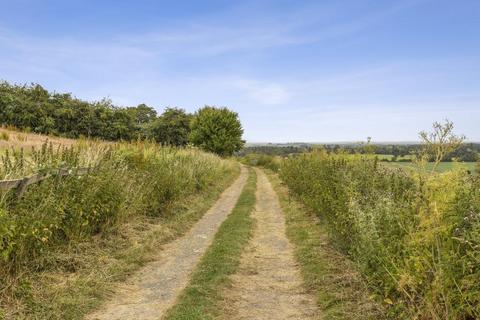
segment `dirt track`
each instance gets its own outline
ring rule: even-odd
[[[174,302],[176,298],[188,283],[189,276],[212,241],[217,229],[234,207],[241,192],[248,176],[248,170],[242,167],[240,177],[224,192],[216,203],[192,229],[184,236],[164,246],[157,259],[145,267],[133,276],[124,284],[119,287],[113,299],[97,312],[87,317],[87,319],[117,319],[128,320],[159,319]]]
[[[257,177],[256,206],[253,215],[256,224],[253,236],[248,247],[242,257],[240,271],[232,277],[233,285],[223,294],[226,300],[224,304],[226,312],[225,319],[259,320],[296,319],[318,319],[319,315],[313,297],[304,293],[300,272],[293,255],[293,248],[285,234],[285,220],[276,194],[266,176],[262,171],[257,169]]]

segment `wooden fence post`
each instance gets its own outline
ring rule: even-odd
[[[87,168],[57,169],[55,173],[51,172],[47,173],[38,173],[31,176],[20,179],[0,181],[0,190],[6,190],[15,189],[15,194],[17,198],[21,198],[29,185],[38,183],[50,177],[55,176],[60,177],[72,175],[80,176],[85,175],[90,173],[93,168],[88,166]]]
[[[17,188],[16,193],[17,198],[21,198],[25,192],[28,185],[29,177],[26,177],[22,179]]]

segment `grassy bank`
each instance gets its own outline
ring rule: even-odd
[[[354,264],[331,245],[329,241],[327,232],[320,222],[317,216],[300,204],[289,192],[278,176],[270,171],[266,171],[270,180],[279,197],[280,203],[286,218],[287,235],[289,239],[295,246],[295,255],[301,269],[303,278],[307,291],[315,297],[322,319],[341,320],[351,320],[384,319],[384,314],[378,303],[371,299],[371,294],[363,280],[356,270]]]
[[[228,276],[236,272],[239,265],[242,251],[247,243],[251,232],[253,223],[250,214],[254,207],[255,203],[256,175],[254,171],[250,169],[250,175],[246,185],[235,207],[223,224],[220,227],[214,239],[191,278],[190,282],[178,300],[176,304],[168,313],[165,319],[172,320],[214,319],[222,313],[217,304],[222,300],[221,291],[229,281]]]
[[[299,199],[322,220],[333,244],[352,259],[368,283],[384,303],[389,315],[396,319],[475,319],[480,317],[480,272],[478,268],[480,255],[480,179],[462,170],[455,170],[439,174],[433,174],[389,168],[380,165],[374,160],[361,157],[345,157],[317,152],[285,160],[280,169],[282,179]]]
[[[7,318],[26,319],[81,319],[85,313],[96,307],[112,291],[112,284],[122,279],[149,260],[158,245],[182,234],[207,210],[239,173],[238,165],[194,149],[180,149],[162,148],[149,143],[103,145],[98,143],[82,142],[66,148],[54,148],[47,145],[26,155],[21,153],[9,154],[2,157],[1,177],[15,177],[56,167],[69,168],[88,166],[93,168],[89,175],[78,177],[51,178],[28,188],[22,199],[16,199],[11,192],[2,192],[0,199],[0,233],[2,237],[0,244],[0,314]]]

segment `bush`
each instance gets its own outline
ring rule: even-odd
[[[359,157],[345,157],[318,152],[285,160],[280,171],[281,176],[293,192],[325,222],[333,242],[356,262],[371,286],[391,306],[390,311],[394,318],[419,319],[474,319],[480,317],[480,184],[479,178],[460,171],[429,175],[388,168],[378,164],[376,160]]]
[[[151,125],[151,129],[152,137],[158,142],[164,145],[177,146],[185,146],[188,142],[190,131],[190,124],[192,116],[186,113],[185,110],[178,108],[167,108],[162,115],[155,120]]]
[[[277,156],[275,156],[264,154],[258,154],[250,153],[252,154],[248,154],[241,159],[242,162],[248,165],[253,166],[260,166],[271,170],[275,172],[279,170],[281,162],[281,158]]]
[[[204,150],[215,153],[222,156],[230,156],[235,152],[241,149],[245,143],[242,139],[243,131],[241,124],[238,118],[238,114],[226,108],[219,108],[206,106],[196,112],[193,118],[191,127],[190,140],[193,144]]]
[[[41,268],[43,264],[42,260],[52,247],[64,245],[73,245],[82,241],[87,241],[93,235],[106,233],[136,215],[163,216],[170,214],[174,205],[182,199],[197,193],[214,184],[232,168],[216,156],[193,149],[183,149],[165,148],[149,143],[104,145],[96,144],[80,144],[73,147],[55,150],[48,145],[27,155],[23,153],[8,153],[4,156],[0,172],[0,178],[11,177],[20,177],[43,170],[48,173],[51,168],[75,169],[77,167],[92,166],[91,171],[87,175],[79,176],[72,175],[64,177],[53,176],[37,184],[29,186],[22,198],[17,199],[11,191],[0,193],[0,276],[25,267]]]

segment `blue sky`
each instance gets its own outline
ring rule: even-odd
[[[193,111],[206,104],[228,107],[238,112],[245,129],[245,138],[251,142],[289,142],[296,141],[319,142],[365,140],[368,135],[377,141],[417,140],[417,132],[430,127],[433,121],[448,118],[456,123],[456,130],[471,140],[480,141],[480,0],[345,0],[303,1],[299,0],[189,1],[106,1],[0,0],[0,78],[15,83],[37,82],[51,90],[70,92],[81,99],[94,100],[109,96],[117,105],[136,105],[144,102],[160,111],[167,106],[177,106]]]

